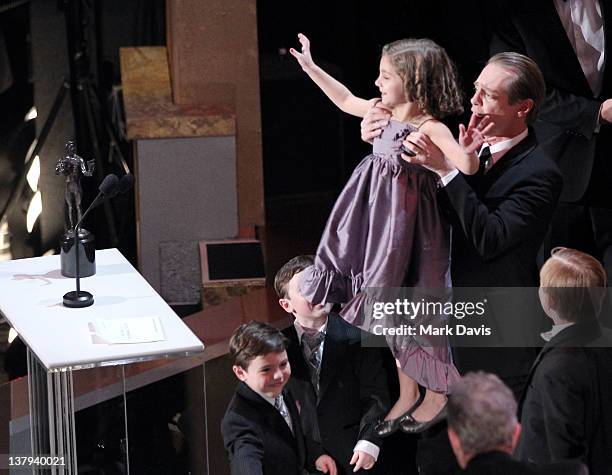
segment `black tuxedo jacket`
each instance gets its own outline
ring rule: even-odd
[[[240,382],[222,420],[221,429],[225,447],[229,457],[232,475],[302,475],[305,466],[314,467],[314,461],[324,452],[319,444],[304,437],[295,401],[288,390],[284,390],[283,394],[293,425],[293,433],[279,412],[268,402],[252,390],[245,383]]]
[[[386,375],[382,365],[380,348],[361,348],[361,331],[346,322],[336,314],[329,314],[320,375],[320,391],[318,399],[311,383],[310,374],[293,324],[283,332],[291,340],[287,350],[292,370],[290,385],[293,393],[301,406],[301,417],[306,434],[321,442],[323,447],[335,460],[340,473],[353,473],[349,462],[353,454],[353,450],[358,440],[367,440],[381,447],[382,441],[376,434],[374,429],[377,422],[383,419],[388,409],[389,400]]]
[[[612,467],[612,341],[609,330],[601,328],[595,320],[576,324],[561,331],[546,344],[539,355],[530,373],[526,391],[521,400],[519,409],[523,430],[516,453],[521,459],[538,462],[544,462],[568,459],[581,459],[589,468],[591,474],[609,474]]]
[[[570,461],[544,465],[540,465],[530,464],[512,459],[510,455],[502,452],[495,451],[476,455],[468,464],[465,471],[460,471],[457,475],[461,474],[470,475],[588,475],[588,470],[580,462],[574,461]]]
[[[453,226],[452,258],[451,269],[453,285],[459,287],[486,286],[537,286],[538,280],[536,257],[561,192],[562,179],[558,168],[539,147],[531,129],[527,137],[507,152],[487,173],[466,177],[459,175],[441,189],[442,206]]]
[[[601,93],[598,97],[594,97],[558,15],[553,0],[495,0],[490,3],[490,23],[492,27],[491,54],[503,51],[514,51],[525,54],[533,59],[541,69],[547,85],[547,97],[535,126],[536,133],[542,147],[558,164],[564,176],[564,187],[561,201],[574,202],[583,198],[593,175],[595,185],[591,191],[596,204],[611,203],[608,192],[612,177],[612,168],[608,159],[612,149],[612,131],[608,125],[603,126],[598,134],[594,133],[598,123],[600,105],[604,99],[612,97],[612,68],[607,56],[611,50],[608,46],[612,41],[612,0],[600,0],[604,22],[605,43],[607,52]]]
[[[536,256],[547,230],[561,191],[562,179],[558,167],[539,147],[533,133],[530,129],[528,136],[508,151],[487,173],[466,177],[460,174],[440,190],[440,205],[452,226],[451,274],[454,287],[536,287],[538,283]],[[515,384],[510,379],[517,378],[515,392],[520,395],[524,381],[537,354],[535,349],[505,350],[498,348],[455,348],[456,364],[461,371],[484,370],[501,376],[511,387]],[[519,314],[509,316],[518,326],[520,318],[525,318],[524,325],[535,325],[531,316]],[[537,300],[530,308],[539,307]],[[509,319],[503,314],[500,321]]]

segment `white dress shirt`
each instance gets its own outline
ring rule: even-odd
[[[584,74],[591,88],[594,97],[598,97],[601,93],[605,58],[605,39],[600,2],[596,0],[555,0],[555,5],[557,12],[582,68]]]
[[[481,146],[481,152],[483,148],[488,146],[491,154],[491,159],[485,173],[493,167],[508,151],[519,143],[527,137],[528,133],[528,129],[526,128],[520,133],[516,136],[512,138],[502,141],[491,144],[485,143]]]
[[[485,142],[480,148],[479,155],[485,147],[488,147],[491,154],[491,158],[485,173],[493,167],[509,150],[527,137],[528,133],[528,129],[525,129],[523,132],[512,138],[499,142],[497,142],[491,145]],[[456,169],[446,175],[440,178],[440,186],[443,187],[447,186],[460,172]]]
[[[575,322],[568,322],[570,323],[557,324],[553,325],[553,327],[549,331],[541,333],[540,336],[547,342],[549,341],[561,331],[566,328],[571,326],[575,324]]]

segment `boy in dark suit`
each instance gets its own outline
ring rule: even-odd
[[[346,474],[371,469],[377,460],[382,440],[376,434],[374,428],[387,412],[389,398],[385,371],[382,366],[380,348],[361,348],[361,332],[321,305],[312,305],[300,294],[298,286],[300,274],[305,268],[313,264],[313,256],[298,256],[286,263],[276,274],[275,285],[281,307],[295,317],[294,325],[284,331],[290,342],[287,352],[294,372],[291,385],[302,406],[301,418],[307,433],[312,433],[313,439],[320,441],[325,450],[337,461],[339,474]]]
[[[612,411],[610,407],[612,396],[612,340],[609,329],[602,328],[598,321],[607,283],[605,270],[594,257],[570,248],[556,248],[541,270],[540,297],[543,308],[554,324],[550,331],[541,335],[547,341],[531,370],[526,391],[521,399],[520,411],[523,430],[517,450],[519,458],[530,461],[543,462],[577,458],[584,462],[592,475],[609,474],[612,466]]]
[[[232,336],[230,342],[230,353],[234,361],[233,370],[240,382],[230,403],[221,424],[221,431],[230,462],[232,475],[303,475],[305,465],[331,475],[337,475],[335,464],[330,455],[325,455],[320,445],[305,439],[294,399],[285,387],[292,373],[286,351],[286,340],[277,329],[264,323],[252,321],[239,327]]]

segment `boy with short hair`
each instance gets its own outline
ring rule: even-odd
[[[233,334],[230,341],[230,354],[234,360],[233,371],[240,381],[222,421],[221,428],[224,444],[229,456],[232,475],[303,475],[305,465],[331,475],[337,475],[335,464],[330,455],[325,455],[320,445],[304,437],[295,401],[285,387],[291,375],[291,370],[286,351],[286,339],[276,328],[264,323],[252,321],[240,326]]]
[[[377,460],[382,441],[375,431],[375,427],[387,412],[389,399],[386,374],[382,364],[380,348],[362,348],[362,334],[359,329],[351,325],[322,305],[312,305],[300,294],[298,285],[301,272],[313,263],[313,256],[297,256],[289,261],[277,272],[274,283],[281,307],[294,316],[294,324],[283,332],[291,342],[287,350],[293,373],[290,385],[301,406],[300,416],[305,429],[336,460],[339,474],[347,474],[371,469]]]
[[[579,459],[587,465],[590,474],[598,475],[609,474],[612,463],[612,410],[609,403],[612,398],[612,335],[610,329],[601,326],[599,320],[605,295],[608,290],[606,273],[600,262],[592,256],[574,249],[560,247],[554,249],[540,271],[540,298],[543,309],[553,322],[551,330],[540,335],[546,342],[532,367],[526,387],[519,404],[519,411],[523,429],[515,455],[522,460],[543,463],[573,458]]]

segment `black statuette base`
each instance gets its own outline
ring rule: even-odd
[[[92,276],[96,273],[95,256],[95,242],[94,235],[85,229],[79,229],[79,240],[80,247],[79,251],[80,269],[80,278]],[[74,229],[69,229],[64,234],[61,241],[61,274],[65,277],[73,278],[76,277],[76,265],[74,241]]]
[[[67,307],[74,308],[82,308],[87,307],[93,305],[94,301],[93,295],[90,293],[82,290],[77,293],[76,291],[71,291],[67,293],[63,296],[63,305]]]

